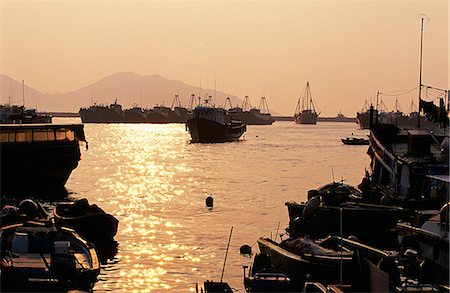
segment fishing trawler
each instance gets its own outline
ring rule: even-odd
[[[242,107],[232,107],[230,98],[228,96],[225,102],[225,108],[228,102],[229,106],[230,104],[229,113],[233,114],[246,125],[269,125],[273,124],[274,120],[270,113],[268,106],[267,101],[265,97],[261,97],[260,103],[258,108],[251,106],[250,100],[248,96],[245,96],[243,102]]]
[[[6,105],[0,105],[0,123],[7,124],[20,124],[43,123],[52,123],[52,116],[47,114],[38,113],[36,109],[25,108],[25,106],[21,106],[5,104]]]
[[[301,96],[298,101],[295,112],[294,119],[295,123],[300,124],[317,124],[317,119],[320,113],[316,112],[311,93],[310,86],[308,81],[304,90]]]
[[[237,141],[243,134],[246,130],[246,124],[243,123],[223,108],[215,108],[209,103],[209,99],[206,99],[204,105],[196,107],[193,111],[190,118],[186,121],[186,126],[191,136],[191,142],[196,143],[215,143]]]
[[[171,107],[169,107],[162,105],[157,105],[150,109],[144,109],[136,105],[129,109],[124,110],[117,100],[108,106],[104,105],[95,104],[87,108],[80,108],[79,113],[83,123],[185,123],[189,115],[189,110],[181,105],[178,95],[175,95],[173,99]]]

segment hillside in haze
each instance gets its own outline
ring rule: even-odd
[[[111,104],[116,99],[125,108],[129,108],[135,104],[150,108],[156,105],[160,105],[171,106],[174,95],[178,93],[182,106],[188,106],[191,94],[199,95],[199,87],[186,84],[180,81],[167,79],[157,75],[140,75],[130,72],[124,72],[111,75],[80,89],[71,92],[51,94],[43,93],[26,85],[26,80],[24,89],[26,106],[36,108],[40,111],[63,112],[77,112],[82,107],[87,107],[95,103],[100,104]],[[22,104],[22,83],[5,75],[0,75],[0,103]],[[216,91],[214,104],[219,105],[223,105],[226,97],[230,96],[233,106],[242,104],[242,99],[235,96],[218,91]],[[202,89],[201,93],[202,97],[214,96],[214,89]],[[259,105],[259,97],[252,100],[252,105]]]

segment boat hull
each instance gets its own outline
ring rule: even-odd
[[[104,241],[112,240],[117,233],[119,221],[116,218],[109,214],[102,212],[95,213],[91,212],[78,216],[65,216],[63,212],[73,204],[58,204],[54,211],[54,218],[57,225],[69,227],[73,229],[81,236],[96,245]]]
[[[72,171],[77,167],[81,156],[78,141],[58,141],[56,142],[14,143],[2,143],[0,155],[1,159],[1,189],[0,193],[3,195],[23,191],[31,191],[36,192],[51,189],[63,189]]]
[[[268,255],[270,259],[270,262],[275,269],[286,274],[292,281],[294,285],[301,287],[305,280],[319,280],[323,282],[330,283],[339,282],[339,271],[341,263],[341,259],[340,255],[331,256],[309,255],[299,255],[289,251],[282,247],[277,243],[269,239],[261,238],[258,241],[259,248],[262,253]],[[352,265],[352,256],[343,256],[342,261],[344,272],[349,271]],[[344,274],[344,281],[348,282],[351,278],[351,274]]]
[[[360,138],[348,138],[344,139],[341,139],[342,143],[348,145],[369,145],[369,141],[368,139]]]
[[[305,110],[307,111],[303,111],[297,115],[294,116],[294,119],[297,124],[316,124],[318,116],[316,112]]]
[[[241,137],[246,130],[246,125],[239,122],[235,122],[227,123],[222,124],[211,120],[199,118],[191,118],[185,123],[190,133],[191,137],[191,142],[196,143],[216,143],[236,141]]]

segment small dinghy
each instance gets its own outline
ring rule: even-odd
[[[89,241],[95,244],[111,240],[116,235],[119,221],[113,216],[104,212],[101,208],[96,205],[90,205],[87,199],[81,199],[74,202],[60,203],[54,208],[54,217],[55,221],[58,226],[64,226],[73,228],[76,232]]]
[[[342,143],[346,145],[369,145],[369,140],[364,138],[352,137],[348,137],[344,139],[344,138],[341,139]]]
[[[57,229],[54,225],[37,222],[26,222],[11,225],[0,228],[1,264],[1,281],[2,291],[17,290],[24,291],[49,290],[65,290],[72,288],[87,290],[92,288],[100,269],[97,254],[93,245],[83,239],[71,229],[63,227]]]

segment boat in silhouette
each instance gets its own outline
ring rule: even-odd
[[[66,290],[76,288],[82,290],[90,290],[93,286],[100,271],[99,263],[96,251],[93,245],[83,239],[71,229],[63,227],[59,229],[52,225],[36,222],[27,222],[0,227],[1,271],[1,291],[17,290],[22,291],[43,291]]]
[[[350,145],[369,145],[369,140],[365,138],[352,137],[348,137],[346,138],[342,138],[341,140],[343,144]]]
[[[395,263],[396,254],[381,250],[356,241],[336,236],[331,236],[313,241],[307,237],[293,238],[285,240],[279,243],[267,238],[258,238],[258,243],[261,254],[267,255],[271,268],[286,275],[292,282],[292,286],[297,289],[290,292],[298,292],[308,282],[317,281],[326,284],[339,284],[352,289],[352,292],[388,292],[400,284],[400,275]]]
[[[0,105],[0,123],[5,124],[20,124],[43,123],[52,123],[52,116],[47,114],[38,113],[36,109],[26,108],[23,106],[11,105],[5,104],[7,105]]]
[[[114,103],[113,103],[108,106],[95,104],[87,108],[80,108],[79,113],[83,123],[185,123],[188,118],[189,110],[181,105],[178,95],[175,95],[171,107],[167,107],[163,105],[157,105],[150,109],[144,109],[136,105],[129,109],[123,109],[121,105],[117,103],[117,98]]]
[[[320,113],[316,112],[310,88],[309,81],[308,81],[305,87],[301,96],[298,101],[295,112],[294,117],[294,121],[298,124],[317,124],[317,119]]]
[[[226,110],[222,108],[216,108],[210,105],[207,98],[204,105],[196,107],[192,112],[190,118],[186,121],[186,126],[191,136],[191,142],[196,143],[216,143],[236,141],[241,137],[246,130],[246,125],[236,118]]]
[[[69,227],[75,230],[80,236],[96,245],[106,241],[111,241],[117,232],[119,221],[112,215],[104,212],[101,208],[96,205],[90,205],[87,199],[80,199],[74,202],[70,202],[58,203],[54,209],[53,215],[56,225],[60,226]]]
[[[271,115],[268,106],[267,101],[265,97],[261,97],[259,108],[255,108],[251,106],[250,100],[248,96],[245,96],[243,102],[242,107],[232,107],[230,98],[226,99],[224,108],[228,102],[230,106],[229,113],[234,115],[246,125],[269,125],[273,124],[274,120]]]
[[[42,190],[54,190],[63,189],[65,184],[71,173],[77,166],[81,156],[79,144],[86,141],[84,130],[84,125],[80,124],[0,124],[0,149],[1,181],[0,192],[2,196],[31,192],[36,197]]]

